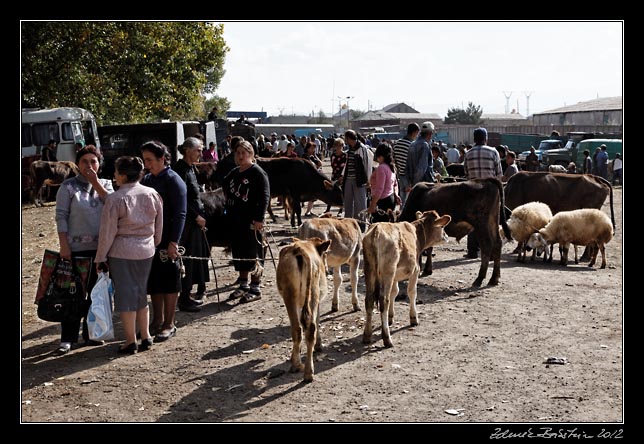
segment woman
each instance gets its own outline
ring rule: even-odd
[[[209,258],[209,253],[205,239],[205,232],[206,224],[204,207],[199,195],[200,191],[196,176],[194,164],[198,162],[201,156],[203,148],[202,142],[194,137],[188,137],[178,149],[184,157],[177,161],[173,169],[185,183],[187,188],[187,211],[185,224],[180,243],[185,249],[185,256]],[[187,259],[183,261],[185,275],[181,281],[182,285],[178,302],[178,306],[181,311],[198,312],[202,303],[191,298],[190,294],[193,284],[199,284],[205,293],[205,283],[209,281],[209,270],[207,260],[193,260]]]
[[[288,142],[287,147],[285,152],[281,153],[280,153],[279,157],[295,158],[299,157],[298,156],[294,149],[294,145],[292,142]]]
[[[332,181],[336,181],[340,179],[343,171],[345,167],[347,158],[346,153],[344,150],[344,140],[340,138],[336,138],[333,142],[333,152],[330,158],[332,172],[331,177]],[[330,212],[331,207],[330,203],[327,206],[326,212]],[[337,216],[340,216],[342,213],[342,206],[338,211]]]
[[[240,303],[252,302],[261,298],[260,284],[261,274],[253,275],[249,287],[248,280],[249,273],[255,266],[255,259],[259,259],[263,264],[263,247],[261,243],[261,232],[264,227],[264,217],[270,198],[270,193],[268,177],[264,170],[255,163],[254,153],[252,145],[246,141],[241,141],[235,149],[235,161],[238,166],[234,169],[224,178],[223,191],[226,197],[226,211],[230,221],[231,245],[233,258],[247,260],[233,260],[235,270],[239,272],[239,277],[236,283],[240,286],[230,294],[229,299],[241,298]]]
[[[108,194],[113,192],[112,182],[107,179],[99,179],[98,175],[103,159],[99,150],[93,145],[87,145],[76,153],[76,164],[79,168],[80,174],[63,182],[58,190],[56,198],[56,220],[61,259],[70,260],[74,257],[94,257],[98,243],[100,218],[104,203]],[[61,322],[61,342],[55,354],[63,355],[69,352],[72,345],[78,341],[80,320]],[[82,337],[87,345],[99,345],[103,342],[89,341],[86,317],[87,310],[83,319]],[[91,269],[87,289],[91,289],[96,281],[98,275]]]
[[[125,336],[125,343],[117,349],[118,353],[135,354],[139,349],[136,339],[137,326],[141,334],[141,351],[150,349],[153,343],[148,327],[149,319],[149,312],[147,300],[147,284],[156,245],[160,243],[163,226],[163,209],[160,195],[153,189],[139,184],[143,170],[143,162],[139,157],[124,156],[118,158],[115,163],[115,179],[119,189],[107,197],[102,213],[98,246],[95,260],[97,270],[109,269],[114,287],[114,310],[120,314]]]
[[[163,204],[163,230],[161,240],[156,249],[149,276],[147,290],[151,297],[153,316],[150,326],[150,333],[155,336],[154,342],[162,342],[176,335],[176,328],[174,323],[177,300],[181,286],[180,265],[178,261],[178,244],[185,224],[186,216],[187,188],[183,180],[169,166],[171,156],[167,147],[160,142],[151,141],[144,144],[141,148],[145,169],[150,172],[142,180],[142,184],[153,188],[160,194]]]
[[[378,146],[374,155],[375,159],[379,164],[378,168],[372,173],[370,181],[371,187],[371,201],[368,209],[368,213],[374,213],[378,209],[385,211],[389,209],[394,210],[397,203],[399,203],[399,198],[397,194],[397,184],[395,171],[395,167],[393,163],[392,148],[388,145],[383,143]]]
[[[301,157],[304,159],[309,160],[314,164],[317,169],[321,171],[322,164],[321,160],[315,154],[317,147],[314,141],[309,141],[306,145],[304,155]],[[306,211],[305,216],[309,217],[313,216],[312,210],[315,200],[312,200],[308,202]]]

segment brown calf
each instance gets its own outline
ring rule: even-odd
[[[447,239],[443,227],[451,221],[450,215],[439,216],[435,211],[427,211],[423,213],[417,212],[417,220],[410,222],[391,223],[383,222],[372,225],[364,236],[363,242],[366,291],[365,303],[366,321],[363,336],[363,343],[370,343],[372,334],[372,315],[375,301],[378,302],[381,317],[383,342],[386,347],[392,347],[389,326],[393,321],[394,313],[394,299],[398,292],[398,281],[408,279],[408,293],[410,301],[410,322],[412,326],[418,325],[416,308],[417,282],[420,270],[419,259],[422,251]]]
[[[325,240],[331,240],[332,242],[327,258],[328,267],[333,267],[334,286],[331,312],[338,311],[339,296],[342,279],[341,268],[342,264],[350,264],[351,300],[354,311],[359,311],[357,293],[358,273],[360,262],[360,254],[362,246],[362,235],[358,221],[352,218],[342,219],[324,217],[326,218],[316,218],[305,221],[299,228],[299,238],[306,239],[316,237]]]
[[[290,321],[293,346],[291,356],[291,365],[290,372],[300,371],[304,366],[304,382],[313,382],[314,367],[313,362],[313,347],[317,351],[321,350],[321,338],[319,334],[319,304],[322,296],[326,294],[326,253],[332,241],[315,238],[307,240],[301,240],[293,238],[294,243],[285,247],[280,251],[277,272],[277,287],[284,301]],[[305,365],[301,366],[300,347],[302,336],[302,329],[306,334],[307,351]]]

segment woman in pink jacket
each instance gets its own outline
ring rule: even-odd
[[[372,173],[370,181],[371,189],[371,202],[368,208],[368,213],[374,213],[379,209],[386,212],[389,209],[394,210],[395,206],[401,202],[397,192],[397,184],[392,149],[389,145],[383,143],[378,146],[375,152],[374,158],[379,164],[378,168]]]

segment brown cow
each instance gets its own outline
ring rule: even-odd
[[[326,253],[332,241],[315,238],[307,240],[301,240],[293,238],[294,243],[280,250],[277,272],[277,287],[284,301],[290,321],[293,346],[291,356],[291,365],[290,372],[300,371],[304,366],[304,382],[312,382],[314,373],[313,356],[314,344],[316,351],[320,351],[322,347],[319,332],[319,304],[321,299],[326,293]],[[306,336],[307,350],[305,365],[301,366],[300,349],[303,328]]]
[[[205,191],[211,191],[217,189],[218,185],[215,174],[216,168],[216,164],[211,162],[199,162],[194,164],[196,171],[196,176],[198,184],[204,186]]]
[[[363,337],[363,343],[370,343],[372,334],[372,315],[375,301],[378,301],[379,309],[381,314],[382,336],[385,347],[392,347],[389,328],[394,316],[394,300],[398,290],[398,281],[408,279],[408,293],[410,301],[410,322],[412,326],[418,325],[416,308],[417,282],[420,271],[419,259],[423,250],[448,239],[443,228],[452,220],[449,215],[440,216],[435,211],[417,212],[417,220],[410,222],[391,223],[383,222],[372,225],[364,236],[363,243],[365,264],[364,269],[366,288],[365,307],[366,319]]]
[[[338,311],[339,296],[342,279],[341,268],[342,264],[350,264],[351,300],[354,311],[359,311],[357,292],[358,274],[360,262],[360,254],[362,247],[362,235],[358,221],[352,218],[340,219],[329,217],[316,218],[305,221],[299,228],[299,238],[306,239],[316,237],[325,240],[331,240],[332,244],[327,257],[327,263],[329,267],[333,267],[334,286],[331,312]]]
[[[55,186],[59,185],[65,180],[75,176],[80,173],[79,169],[75,163],[70,161],[59,161],[55,162],[38,160],[33,162],[30,166],[30,175],[33,186],[32,193],[32,202],[37,206],[42,206],[43,202],[42,195],[42,190],[43,186]]]

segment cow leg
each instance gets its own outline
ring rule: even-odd
[[[275,223],[277,222],[277,218],[274,214],[273,210],[272,209],[271,199],[269,199],[269,203],[267,208],[267,212],[268,212],[273,222]]]
[[[337,312],[338,310],[340,289],[342,282],[341,265],[336,265],[338,266],[333,267],[333,292],[332,305],[331,312]]]
[[[489,281],[488,280],[488,285],[498,285],[500,277],[500,260],[501,256],[502,242],[499,235],[498,236],[498,230],[495,234],[493,231],[492,243],[491,248],[491,259],[493,262],[493,270],[492,275]],[[525,262],[525,243],[523,249],[523,262]]]
[[[356,254],[354,258],[350,260],[349,267],[350,265],[350,273],[351,295],[351,300],[353,307],[354,312],[361,310],[358,303],[357,291],[359,267],[360,263],[360,255]]]
[[[320,320],[320,306],[318,302],[316,317],[316,338],[314,351],[319,352],[323,350],[321,335],[320,324],[319,326]]]
[[[303,366],[300,357],[300,347],[302,336],[300,321],[297,308],[294,303],[288,303],[285,301],[290,322],[293,345],[291,356],[291,366],[288,372],[294,373],[302,370]]]
[[[427,256],[424,268],[423,267],[422,277],[432,275],[433,271],[432,256],[433,251],[433,247],[431,247],[424,251],[426,251],[427,252]],[[419,259],[419,266],[423,265],[422,264],[422,253]]]
[[[317,321],[318,320],[314,319],[310,321],[309,325],[305,327],[306,342],[307,348],[305,365],[304,370],[304,382],[312,382],[314,370],[313,357],[314,346],[316,341],[317,325]]]
[[[481,263],[478,276],[472,285],[472,286],[476,287],[480,287],[482,283],[486,276],[487,271],[490,259],[491,248],[490,241],[491,237],[476,233],[477,239],[478,237],[481,254]]]
[[[379,304],[381,312],[380,314],[381,320],[381,325],[382,337],[384,346],[388,348],[393,346],[390,335],[389,320],[389,314],[390,294],[392,290],[394,277],[393,274],[390,276],[388,276],[383,284],[383,289],[381,295],[383,301]]]
[[[419,324],[418,320],[416,306],[417,292],[418,270],[412,273],[408,282],[408,294],[410,302],[410,326],[416,326]]]
[[[601,252],[602,256],[602,262],[600,267],[601,269],[605,269],[606,267],[606,261],[605,248],[605,244],[603,243],[599,243],[598,247]]]
[[[297,216],[298,225],[299,227],[302,223],[301,218],[301,204],[299,198],[299,197],[292,196],[292,200],[291,221],[291,225],[292,227],[296,227],[295,222],[295,216]]]
[[[388,304],[388,322],[390,326],[393,324],[393,320],[395,315],[395,311],[394,304],[395,298],[399,290],[398,281],[394,280],[392,283],[391,291],[389,295]]]
[[[365,296],[365,310],[366,314],[365,319],[365,323],[363,335],[363,343],[370,344],[372,335],[372,318],[375,298],[378,296],[379,288],[379,283],[375,276],[376,271],[370,265],[369,261],[365,260],[365,268],[364,266],[366,291]]]
[[[596,261],[597,255],[598,255],[598,251],[599,249],[594,245],[593,244],[592,250],[591,257],[590,261],[588,265],[589,267],[593,267]]]

